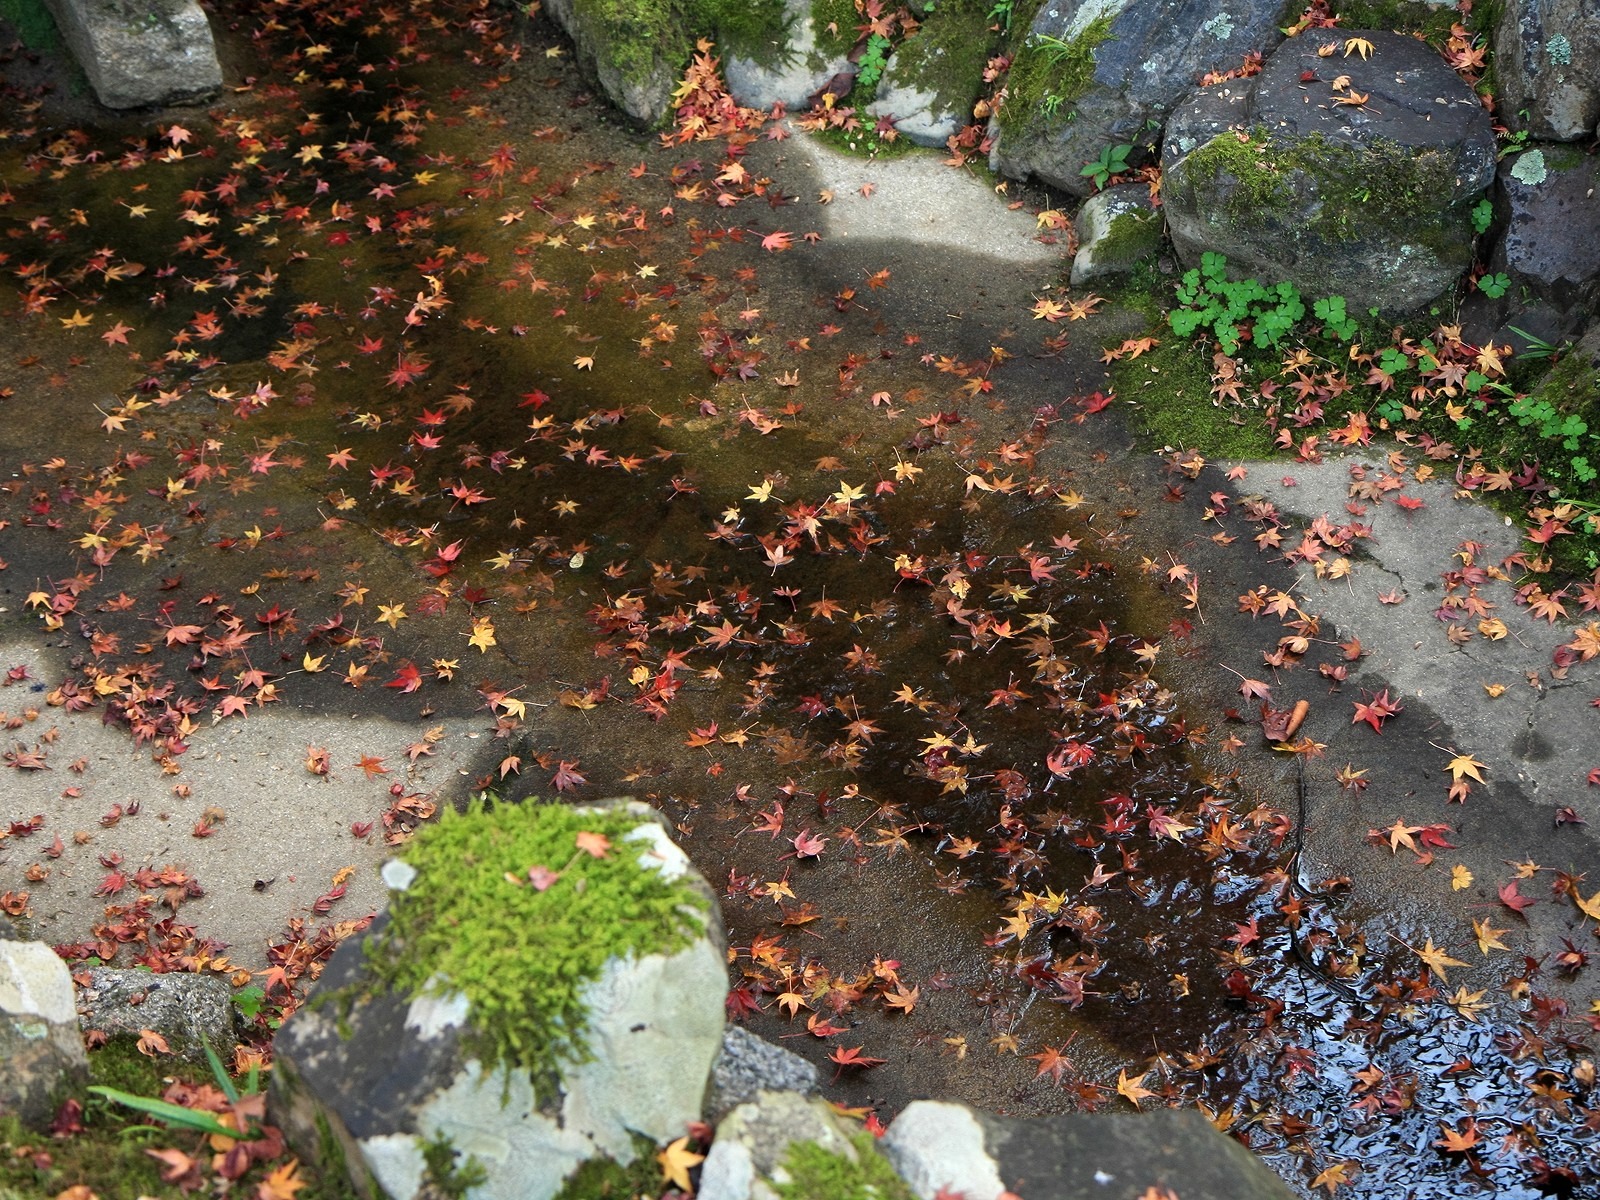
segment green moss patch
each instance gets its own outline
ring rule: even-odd
[[[1114,217],[1105,236],[1094,247],[1095,263],[1119,267],[1127,267],[1152,256],[1160,249],[1163,233],[1163,225],[1159,212],[1131,210]]]
[[[1073,39],[1065,40],[1034,35],[1026,39],[1014,58],[1007,78],[1005,102],[998,117],[1002,130],[1014,131],[1034,121],[1037,114],[1042,114],[1047,126],[1068,120],[1077,101],[1087,91],[1092,81],[1096,64],[1095,49],[1111,37],[1112,18],[1107,16],[1092,21]]]
[[[468,999],[480,1043],[472,1048],[488,1062],[514,1064],[545,1080],[564,1062],[582,1061],[587,1052],[581,992],[613,957],[677,951],[701,932],[709,902],[684,879],[670,880],[636,862],[643,844],[620,839],[650,818],[625,810],[579,810],[556,804],[498,804],[481,797],[464,814],[447,807],[438,825],[423,829],[405,851],[405,861],[419,873],[408,889],[394,896],[387,929],[367,948],[378,982],[405,995],[458,991]],[[602,858],[581,847],[596,834],[611,844]]]
[[[0,20],[12,26],[16,34],[29,49],[44,52],[54,52],[61,47],[61,38],[53,18],[42,0],[0,0]]]
[[[1138,358],[1119,361],[1112,371],[1112,387],[1119,399],[1132,405],[1134,422],[1155,442],[1176,448],[1199,449],[1208,456],[1232,459],[1272,457],[1275,453],[1271,433],[1257,411],[1214,405],[1207,357],[1185,341],[1172,337]]]
[[[998,39],[988,15],[992,5],[986,0],[956,0],[937,6],[922,23],[918,31],[896,50],[896,72],[907,84],[936,96],[936,108],[970,115],[972,104],[982,86],[982,73]]]
[[[785,57],[785,45],[789,34],[787,17],[783,0],[687,0],[687,15],[692,29],[704,32],[715,41],[723,58],[734,54],[766,66],[777,66]]]
[[[1221,207],[1238,223],[1280,232],[1290,222],[1301,224],[1301,199],[1312,185],[1320,202],[1315,213],[1303,221],[1303,228],[1326,242],[1351,241],[1375,231],[1429,243],[1439,237],[1446,222],[1466,223],[1467,199],[1442,211],[1439,200],[1454,189],[1454,172],[1447,153],[1381,141],[1359,149],[1314,136],[1280,147],[1259,130],[1244,140],[1232,132],[1221,133],[1186,157],[1183,173],[1197,189],[1219,188]]]
[[[827,1151],[814,1142],[796,1142],[789,1148],[783,1164],[790,1180],[773,1184],[782,1200],[914,1200],[915,1194],[873,1145],[870,1137],[864,1135],[857,1139],[857,1156],[854,1162],[844,1155]]]

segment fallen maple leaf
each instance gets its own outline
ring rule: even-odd
[[[605,835],[588,831],[580,831],[576,836],[575,840],[578,850],[588,854],[595,858],[606,858],[612,845]]]
[[[1127,1076],[1125,1070],[1119,1070],[1119,1075],[1115,1090],[1137,1109],[1141,1108],[1141,1101],[1155,1096],[1156,1093],[1142,1086],[1143,1081],[1149,1075],[1148,1071],[1142,1072],[1138,1077],[1131,1079]]]
[[[657,1153],[657,1160],[664,1178],[675,1187],[686,1193],[693,1189],[688,1170],[704,1161],[705,1156],[688,1148],[689,1138],[685,1135],[670,1143]]]

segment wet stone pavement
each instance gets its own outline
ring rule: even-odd
[[[1201,1106],[1307,1195],[1583,1194],[1595,1129],[1588,975],[1520,964],[1493,889],[1453,893],[1410,843],[1366,836],[1398,818],[1440,856],[1467,819],[1483,884],[1505,857],[1571,867],[1572,847],[1536,808],[1514,853],[1493,840],[1494,808],[1398,805],[1403,774],[1470,745],[1438,720],[1386,728],[1366,791],[1337,783],[1349,697],[1308,718],[1325,756],[1273,754],[1226,664],[1249,676],[1277,634],[1237,609],[1241,593],[1304,586],[1284,564],[1212,541],[1206,494],[1251,487],[1143,450],[1106,399],[1102,349],[1140,331],[1139,318],[1079,294],[1083,320],[1040,324],[1028,310],[1062,276],[1063,248],[1027,205],[934,155],[867,163],[750,113],[706,141],[620,128],[582,83],[561,40],[545,23],[444,3],[362,13],[313,4],[239,8],[223,48],[244,83],[215,107],[106,121],[60,93],[36,99],[21,55],[6,66],[15,104],[0,155],[7,353],[0,630],[9,655],[0,904],[74,959],[280,975],[303,991],[330,948],[382,900],[375,870],[435,808],[487,787],[530,802],[633,793],[660,807],[722,899],[734,956],[732,1016],[820,1063],[832,1099],[888,1117],[911,1098],[935,1094],[1021,1115],[1171,1103]],[[1591,926],[1540,882],[1529,928],[1587,943]],[[1508,939],[1497,958],[1462,934],[1464,914]],[[1305,636],[1338,648],[1333,617]]]

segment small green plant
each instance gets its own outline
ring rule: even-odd
[[[1103,148],[1098,158],[1084,165],[1080,171],[1080,176],[1092,179],[1097,189],[1103,189],[1112,176],[1126,171],[1129,166],[1128,158],[1134,147],[1130,144],[1120,144]]]
[[[999,22],[1001,33],[1009,33],[1014,7],[1015,0],[998,0],[989,11],[986,17],[991,21]]]
[[[135,1095],[110,1086],[95,1085],[88,1088],[90,1092],[113,1102],[157,1118],[170,1125],[209,1134],[238,1139],[244,1131],[243,1126],[232,1128],[223,1124],[211,1113],[176,1104],[154,1097]],[[252,1066],[242,1092],[237,1087],[209,1042],[202,1038],[204,1052],[217,1085],[242,1120],[245,1116],[245,1103],[261,1095],[258,1066]],[[251,1104],[249,1110],[254,1113],[258,1106]]]
[[[1575,413],[1562,414],[1549,400],[1533,395],[1518,397],[1511,402],[1507,410],[1523,428],[1535,428],[1539,437],[1550,440],[1559,439],[1563,448],[1570,451],[1578,450],[1583,436],[1590,430],[1586,421]]]
[[[1527,342],[1527,347],[1515,356],[1521,360],[1538,360],[1554,358],[1565,351],[1567,345],[1557,346],[1516,326],[1506,327]]]
[[[1244,337],[1243,324],[1250,324],[1250,338],[1256,345],[1276,346],[1307,313],[1297,288],[1285,281],[1269,287],[1254,278],[1230,282],[1226,276],[1226,256],[1206,251],[1199,268],[1183,274],[1175,291],[1179,306],[1168,313],[1168,322],[1174,333],[1184,338],[1205,327],[1211,330],[1225,354],[1236,354]],[[1336,312],[1343,318],[1343,301],[1340,297]]]
[[[1485,197],[1477,203],[1471,211],[1471,219],[1475,233],[1481,235],[1487,232],[1493,221],[1493,203]]]
[[[488,1181],[488,1172],[475,1156],[467,1155],[463,1162],[457,1163],[457,1152],[450,1138],[441,1132],[422,1145],[427,1183],[432,1187],[429,1194],[450,1200],[461,1200],[472,1188],[481,1186]]]
[[[1480,276],[1475,283],[1480,292],[1491,298],[1498,298],[1502,296],[1510,289],[1512,282],[1510,278],[1503,273]]]
[[[1356,321],[1347,314],[1345,298],[1341,296],[1330,296],[1316,301],[1313,306],[1313,314],[1323,322],[1324,328],[1341,341],[1349,341],[1354,337],[1357,329]]]
[[[857,64],[858,68],[856,86],[870,93],[874,91],[881,79],[892,44],[889,39],[879,34],[873,33],[869,39]]]

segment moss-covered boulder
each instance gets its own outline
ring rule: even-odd
[[[1277,49],[1259,76],[1199,89],[1167,122],[1162,150],[1164,211],[1173,244],[1184,263],[1195,266],[1207,250],[1226,255],[1231,272],[1269,282],[1287,281],[1311,295],[1343,294],[1352,306],[1395,314],[1416,310],[1452,287],[1471,262],[1475,231],[1471,212],[1495,176],[1495,143],[1488,117],[1472,91],[1424,43],[1396,33],[1342,30],[1332,39],[1309,32]]]
[[[1131,273],[1138,265],[1154,257],[1162,246],[1163,224],[1160,214],[1153,206],[1147,185],[1127,184],[1110,188],[1092,197],[1083,205],[1076,218],[1079,247],[1072,260],[1070,283],[1074,287]]]
[[[726,989],[725,946],[714,895],[667,836],[665,823],[645,805],[627,802],[581,808],[531,803],[482,806],[424,829],[384,874],[393,891],[389,910],[361,943],[347,942],[334,957],[309,1002],[278,1032],[271,1114],[303,1155],[338,1159],[362,1196],[412,1200],[471,1178],[479,1200],[549,1200],[584,1162],[602,1157],[628,1164],[642,1139],[659,1144],[676,1137],[701,1114],[710,1068],[722,1041]]]
[[[1001,106],[991,121],[991,168],[1012,178],[1036,177],[1053,186],[1084,197],[1091,192],[1090,181],[1080,173],[1108,147],[1153,143],[1152,133],[1204,74],[1237,68],[1250,52],[1263,52],[1282,39],[1278,26],[1284,8],[1280,0],[1052,0],[1039,6],[1014,54]]]
[[[942,147],[972,120],[974,106],[984,86],[983,73],[997,38],[991,27],[991,0],[947,0],[928,13],[914,34],[905,40],[890,57],[875,98],[866,110],[871,117],[890,119],[899,133],[920,146]]]
[[[41,1128],[53,1116],[60,1092],[69,1084],[87,1078],[87,1061],[74,1006],[73,984],[65,963],[46,943],[0,938],[0,1115],[13,1115],[25,1123]]]
[[[1497,110],[1512,129],[1524,129],[1539,138],[1561,141],[1583,141],[1595,136],[1600,118],[1600,7],[1591,0],[1504,0],[1494,35],[1494,67],[1499,89]]]

